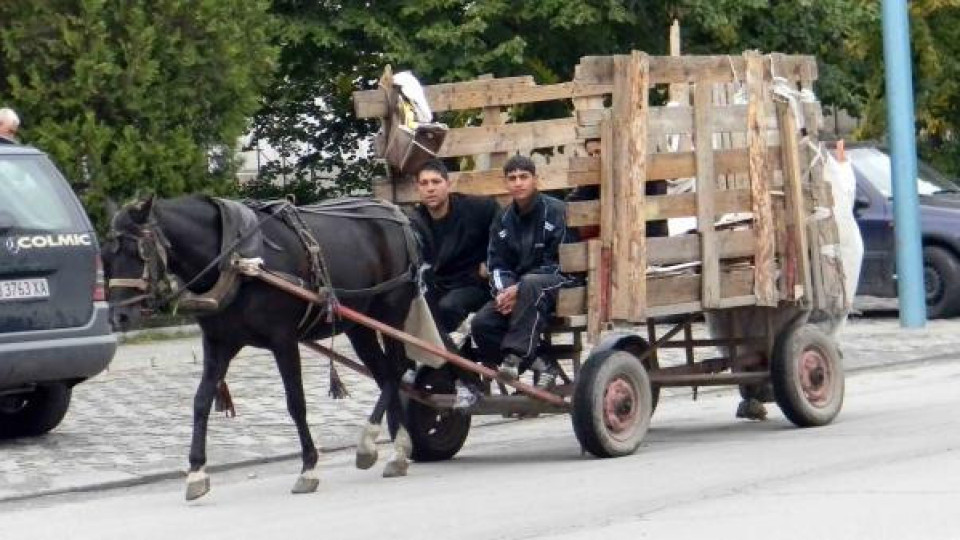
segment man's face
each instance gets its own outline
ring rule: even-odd
[[[443,178],[438,171],[424,170],[419,173],[417,177],[417,189],[421,202],[430,209],[436,210],[442,208],[448,203],[450,190],[450,181]]]
[[[599,157],[601,153],[601,145],[599,140],[593,140],[585,142],[585,148],[588,156],[593,157]]]
[[[505,179],[506,188],[513,200],[522,206],[531,200],[537,192],[536,176],[529,171],[516,169],[506,172]]]

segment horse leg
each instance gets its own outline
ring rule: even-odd
[[[387,396],[383,391],[383,379],[381,367],[383,364],[384,354],[377,341],[375,332],[363,327],[355,327],[347,332],[348,336],[355,351],[359,357],[370,370],[380,391],[377,401],[367,423],[361,430],[356,452],[356,468],[363,470],[371,468],[378,459],[376,440],[380,433],[382,420],[388,405]]]
[[[387,363],[383,368],[386,374],[384,387],[382,391],[387,398],[388,415],[393,417],[399,426],[394,437],[394,449],[384,468],[383,477],[388,478],[406,476],[412,452],[412,442],[406,427],[399,390],[401,377],[407,363],[405,351],[402,344],[392,339],[385,339],[385,346],[386,352],[385,359]]]
[[[209,414],[219,381],[224,379],[231,359],[240,351],[240,345],[215,341],[204,334],[202,341],[204,356],[203,372],[194,399],[193,430],[189,457],[190,467],[186,482],[186,500],[194,500],[208,493],[210,488],[210,480],[208,475],[203,469],[206,463],[206,439]]]
[[[302,381],[301,359],[296,338],[280,341],[273,349],[274,354],[284,387],[288,411],[296,426],[302,450],[302,468],[301,473],[291,491],[295,494],[310,493],[316,491],[319,485],[318,454],[307,423],[306,404]]]

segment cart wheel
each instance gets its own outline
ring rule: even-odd
[[[652,394],[649,379],[644,368],[634,355],[620,350],[605,350],[589,357],[580,372],[574,391],[572,417],[574,431],[582,447],[598,458],[617,457],[632,454],[639,446],[649,426],[651,412]]]
[[[840,355],[834,340],[814,325],[806,324],[791,331],[774,354],[771,364],[771,379],[777,404],[789,420],[799,427],[821,426],[830,423],[837,415],[842,407],[844,391],[844,375]]]
[[[427,462],[448,460],[455,456],[462,447],[469,433],[471,422],[471,415],[458,411],[447,409],[436,409],[410,398],[405,409],[407,426],[413,445],[411,458],[416,461]],[[451,394],[455,392],[454,382],[448,370],[439,370],[424,366],[419,369],[414,384],[417,389],[434,394]]]
[[[620,350],[627,352],[639,358],[649,349],[649,345],[647,341],[641,338],[637,337],[634,339],[630,339],[617,348]],[[651,383],[651,402],[650,415],[652,416],[658,405],[660,394],[660,386],[655,384]],[[648,373],[659,368],[658,362],[654,356],[649,356],[642,362],[643,366]]]

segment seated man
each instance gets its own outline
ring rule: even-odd
[[[538,386],[549,389],[555,382],[560,370],[556,365],[547,365],[536,356],[542,333],[554,311],[559,289],[568,281],[559,270],[559,247],[566,235],[565,203],[538,192],[535,164],[529,158],[517,155],[509,159],[504,166],[505,183],[512,200],[491,228],[488,263],[495,298],[477,312],[471,325],[471,334],[483,362],[500,363],[500,375],[506,378],[517,379],[521,366],[529,365],[540,373]]]
[[[486,258],[490,227],[499,211],[499,206],[493,198],[451,193],[448,171],[441,161],[430,161],[421,168],[416,177],[420,201],[415,210],[413,221],[424,242],[424,261],[431,266],[425,274],[427,289],[425,297],[433,312],[441,331],[445,334],[457,329],[470,313],[475,312],[491,298],[485,275],[481,275],[481,267]]]

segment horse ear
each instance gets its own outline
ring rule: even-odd
[[[151,194],[146,197],[146,198],[135,204],[131,208],[130,215],[134,222],[139,224],[143,224],[147,222],[151,212],[155,199],[155,195]]]

